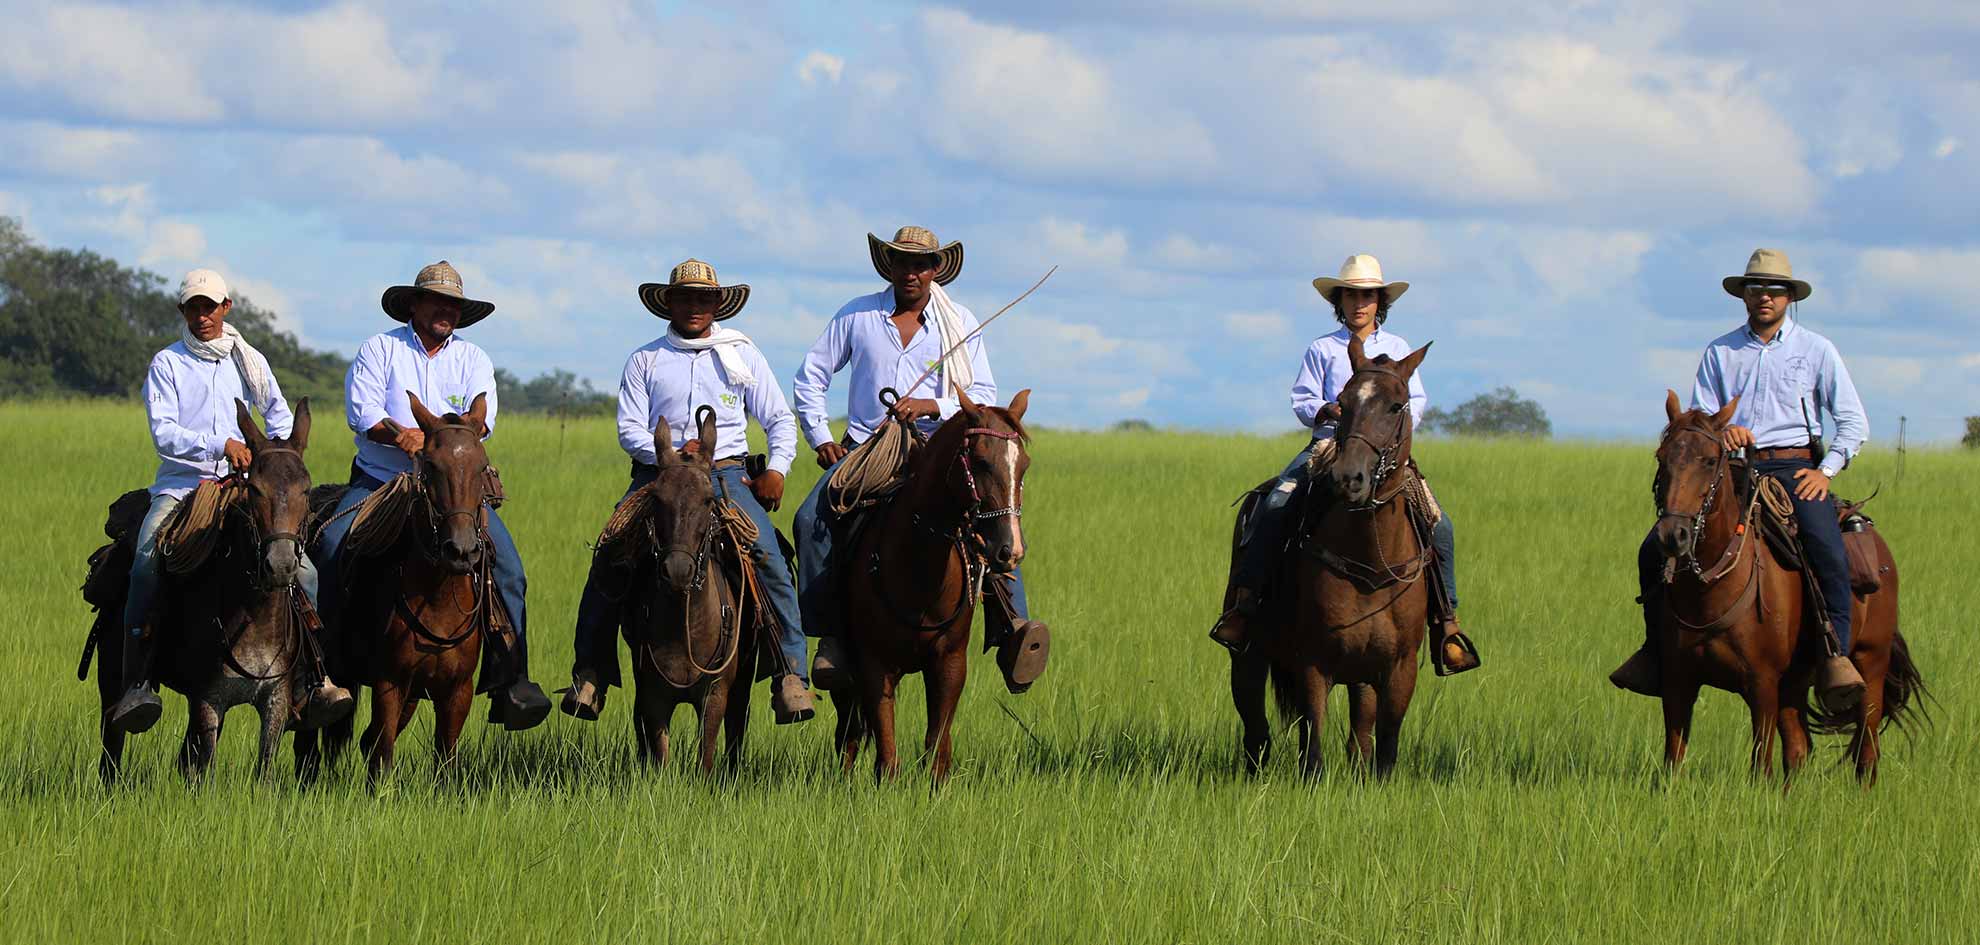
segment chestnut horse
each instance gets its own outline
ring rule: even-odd
[[[684,457],[669,447],[671,432],[665,417],[655,423],[658,477],[646,486],[652,506],[633,541],[648,560],[639,563],[622,619],[631,654],[635,685],[634,731],[642,759],[652,765],[664,764],[669,756],[669,724],[680,703],[692,703],[701,723],[699,766],[703,772],[713,771],[718,728],[726,733],[725,762],[731,772],[739,762],[747,724],[750,686],[756,671],[760,601],[745,598],[749,580],[748,546],[737,548],[711,482],[711,460],[716,448],[715,411],[703,406],[698,415],[699,452]]]
[[[255,423],[245,404],[236,399],[238,426],[253,457],[250,466],[223,483],[223,488],[242,491],[225,505],[217,541],[201,566],[179,578],[164,575],[152,633],[151,679],[186,695],[190,714],[177,764],[187,781],[197,782],[208,769],[227,709],[253,704],[261,724],[255,771],[264,780],[272,780],[274,756],[300,702],[317,680],[320,666],[312,647],[298,575],[310,477],[303,460],[311,422],[307,397],[297,403],[291,433],[287,439],[269,439]],[[115,626],[122,611],[122,598],[101,610],[98,630],[109,643],[98,651],[99,693],[105,715],[126,689],[118,656],[123,630]],[[104,724],[99,774],[107,784],[115,781],[126,735]]]
[[[1755,776],[1772,777],[1774,740],[1779,733],[1785,778],[1790,779],[1810,754],[1810,732],[1854,730],[1850,748],[1859,780],[1873,784],[1879,755],[1879,733],[1886,722],[1901,723],[1913,697],[1924,693],[1924,683],[1898,630],[1898,572],[1889,550],[1879,535],[1875,544],[1884,569],[1879,590],[1852,596],[1850,657],[1866,683],[1857,708],[1831,715],[1809,701],[1818,656],[1824,655],[1818,614],[1805,598],[1801,576],[1783,567],[1758,533],[1761,526],[1749,484],[1737,481],[1723,434],[1739,400],[1735,398],[1715,414],[1681,410],[1675,391],[1667,392],[1667,425],[1657,450],[1659,518],[1652,535],[1671,564],[1662,597],[1660,663],[1667,767],[1676,768],[1684,758],[1697,694],[1705,684],[1741,695],[1749,707],[1752,739],[1749,767]]]
[[[845,640],[858,693],[833,691],[838,717],[836,734],[847,773],[853,769],[861,740],[871,736],[876,744],[875,777],[889,779],[899,773],[894,711],[897,685],[904,675],[922,672],[926,691],[927,725],[924,742],[935,784],[945,782],[951,768],[953,719],[965,682],[972,620],[986,573],[1009,574],[1026,554],[1021,531],[1022,480],[1029,463],[1023,419],[1030,390],[1019,391],[1008,408],[978,406],[958,389],[961,406],[913,455],[902,491],[875,511],[837,566],[844,576],[847,612]]]
[[[1375,775],[1387,777],[1397,760],[1400,730],[1417,682],[1419,648],[1425,634],[1430,590],[1426,575],[1431,566],[1427,534],[1419,534],[1411,508],[1424,500],[1410,457],[1412,425],[1408,410],[1409,380],[1425,356],[1429,344],[1396,362],[1385,355],[1369,359],[1358,337],[1348,347],[1353,374],[1340,394],[1337,448],[1326,478],[1313,488],[1332,487],[1332,496],[1312,504],[1299,541],[1301,554],[1287,556],[1280,586],[1289,590],[1266,607],[1276,631],[1232,659],[1231,690],[1243,727],[1243,754],[1247,772],[1255,773],[1268,756],[1271,731],[1263,697],[1268,674],[1281,714],[1296,719],[1301,747],[1301,772],[1312,778],[1323,772],[1320,741],[1329,694],[1335,684],[1348,684],[1351,733],[1346,749],[1357,766],[1372,760]]]

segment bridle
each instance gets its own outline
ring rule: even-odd
[[[981,427],[966,428],[956,454],[972,502],[965,513],[972,523],[1007,516],[1020,519],[1022,515],[1022,504],[1016,500],[1019,491],[1017,482],[1012,483],[1013,504],[996,508],[984,509],[985,502],[978,483],[970,467],[969,460],[971,437],[986,436],[1017,443],[1021,441],[1022,435],[1016,432],[999,431]]]
[[[305,544],[303,536],[299,532],[283,531],[262,532],[252,513],[236,504],[232,511],[240,514],[256,550],[254,571],[252,579],[255,588],[263,590],[279,590],[297,587],[296,577],[282,584],[266,583],[265,564],[269,548],[277,541],[290,541],[295,543],[295,552],[299,558],[305,554]],[[301,459],[300,451],[292,448],[270,446],[253,451],[256,464],[265,456],[288,454]],[[234,474],[244,488],[252,476],[252,463],[250,469]]]
[[[1357,440],[1367,445],[1377,455],[1377,464],[1370,481],[1368,501],[1362,505],[1345,507],[1355,511],[1367,511],[1378,507],[1393,499],[1395,492],[1384,498],[1379,493],[1390,475],[1403,466],[1397,455],[1403,446],[1405,426],[1411,418],[1407,398],[1402,403],[1402,409],[1394,412],[1395,420],[1386,445],[1379,444],[1361,432],[1357,423],[1355,429],[1339,438],[1340,445]],[[1399,377],[1391,371],[1370,367],[1357,372],[1348,382],[1351,386],[1355,378],[1367,374],[1381,374],[1400,381]],[[1343,416],[1342,423],[1346,423],[1347,418]]]
[[[1691,528],[1684,546],[1679,548],[1675,557],[1685,563],[1694,576],[1702,576],[1702,566],[1696,557],[1696,545],[1704,530],[1706,521],[1714,509],[1723,482],[1730,478],[1730,451],[1718,437],[1700,430],[1682,429],[1671,432],[1664,438],[1665,444],[1681,436],[1695,436],[1711,440],[1717,449],[1716,470],[1699,508],[1693,512],[1669,509],[1664,503],[1663,475],[1660,462],[1659,486],[1657,490],[1659,522],[1669,519],[1688,520]]]
[[[485,555],[490,542],[485,523],[481,518],[482,512],[494,495],[487,487],[486,463],[478,477],[483,483],[483,494],[468,508],[442,511],[432,499],[433,490],[428,478],[428,462],[414,463],[415,476],[419,489],[420,504],[426,509],[427,541],[414,542],[429,562],[438,562],[442,528],[447,522],[456,517],[471,519],[475,538],[473,553]],[[479,431],[463,422],[437,425],[433,432],[453,430],[464,431],[479,438]]]

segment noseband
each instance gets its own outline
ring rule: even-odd
[[[967,513],[970,519],[977,522],[1007,516],[1021,519],[1022,506],[1014,500],[1018,490],[1018,483],[1012,482],[1014,504],[1002,507],[984,510],[985,502],[969,464],[969,439],[978,436],[988,436],[1017,443],[1022,438],[1020,433],[998,431],[980,427],[965,429],[963,441],[956,454],[966,484],[971,496],[971,504]]]
[[[1411,416],[1406,398],[1402,410],[1396,412],[1396,419],[1386,445],[1379,445],[1357,429],[1339,438],[1342,444],[1357,440],[1367,445],[1377,455],[1377,465],[1371,478],[1368,504],[1355,508],[1362,510],[1378,507],[1389,500],[1376,498],[1381,488],[1391,474],[1402,466],[1396,456],[1402,445],[1405,426]],[[1359,376],[1364,373],[1379,373],[1400,380],[1393,372],[1370,368],[1354,375]],[[1351,376],[1349,383],[1354,383]]]

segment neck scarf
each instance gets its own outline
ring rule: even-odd
[[[941,284],[930,281],[930,298],[924,312],[935,325],[943,351],[947,352],[942,359],[941,368],[945,382],[943,387],[953,386],[967,389],[974,381],[970,354],[963,342],[966,336],[961,316]]]
[[[270,396],[271,380],[265,358],[242,337],[238,329],[230,324],[223,324],[222,334],[211,341],[204,341],[193,335],[189,328],[182,327],[182,342],[190,353],[203,360],[214,362],[231,359],[242,381],[243,387],[256,407],[266,404]]]
[[[688,338],[681,336],[670,323],[666,336],[670,344],[681,350],[699,351],[713,349],[730,383],[745,386],[752,385],[755,380],[741,354],[742,346],[753,346],[753,342],[743,333],[737,330],[715,325],[708,336],[701,338]]]

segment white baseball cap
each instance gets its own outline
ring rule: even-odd
[[[228,298],[228,288],[223,278],[214,270],[201,268],[189,271],[184,277],[179,288],[178,299],[181,306],[196,296],[204,296],[217,304],[226,302]]]

